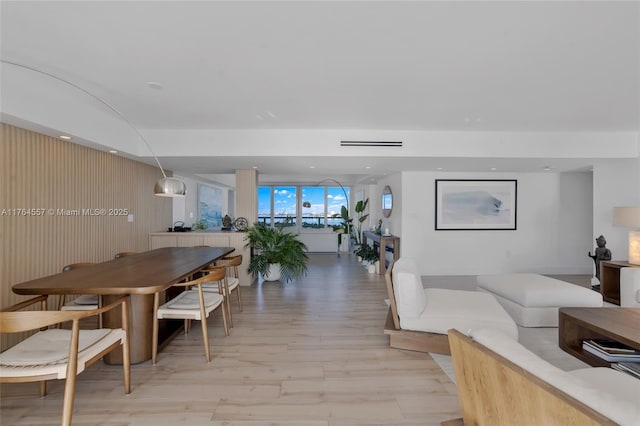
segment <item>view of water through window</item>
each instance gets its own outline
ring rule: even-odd
[[[335,186],[260,186],[258,190],[258,213],[259,221],[266,224],[285,224],[290,227],[294,227],[300,224],[303,229],[322,229],[328,227],[340,225],[342,219],[333,217],[340,214],[342,205],[347,206],[347,200],[349,196],[349,189]],[[298,204],[300,204],[300,218],[298,214]]]

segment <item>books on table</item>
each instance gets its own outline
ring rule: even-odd
[[[617,370],[628,374],[636,378],[640,379],[640,362],[618,362],[620,363],[615,363],[610,366]]]
[[[586,351],[608,362],[640,362],[640,351],[618,342],[598,339],[584,340],[582,346],[584,351]]]

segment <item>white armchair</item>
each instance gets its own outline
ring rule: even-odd
[[[620,269],[620,306],[625,307],[640,307],[640,267],[626,267]]]

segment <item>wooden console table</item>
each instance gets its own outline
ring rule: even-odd
[[[384,275],[386,271],[386,258],[385,254],[387,250],[393,253],[393,257],[394,261],[398,260],[400,256],[400,238],[393,235],[383,235],[368,231],[363,231],[363,244],[367,244],[368,239],[374,242],[374,249],[378,246],[379,260],[379,274]]]
[[[559,345],[561,349],[588,364],[595,367],[610,366],[610,363],[582,349],[582,341],[592,339],[603,339],[616,341],[636,349],[640,350],[640,312],[640,308],[566,308],[559,308]]]
[[[626,267],[638,267],[625,261],[601,261],[600,266],[600,291],[604,300],[612,304],[620,305],[620,269]]]

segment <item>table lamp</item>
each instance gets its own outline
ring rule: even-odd
[[[613,225],[632,229],[629,232],[629,253],[628,262],[635,265],[640,265],[640,207],[614,207],[613,212]]]

